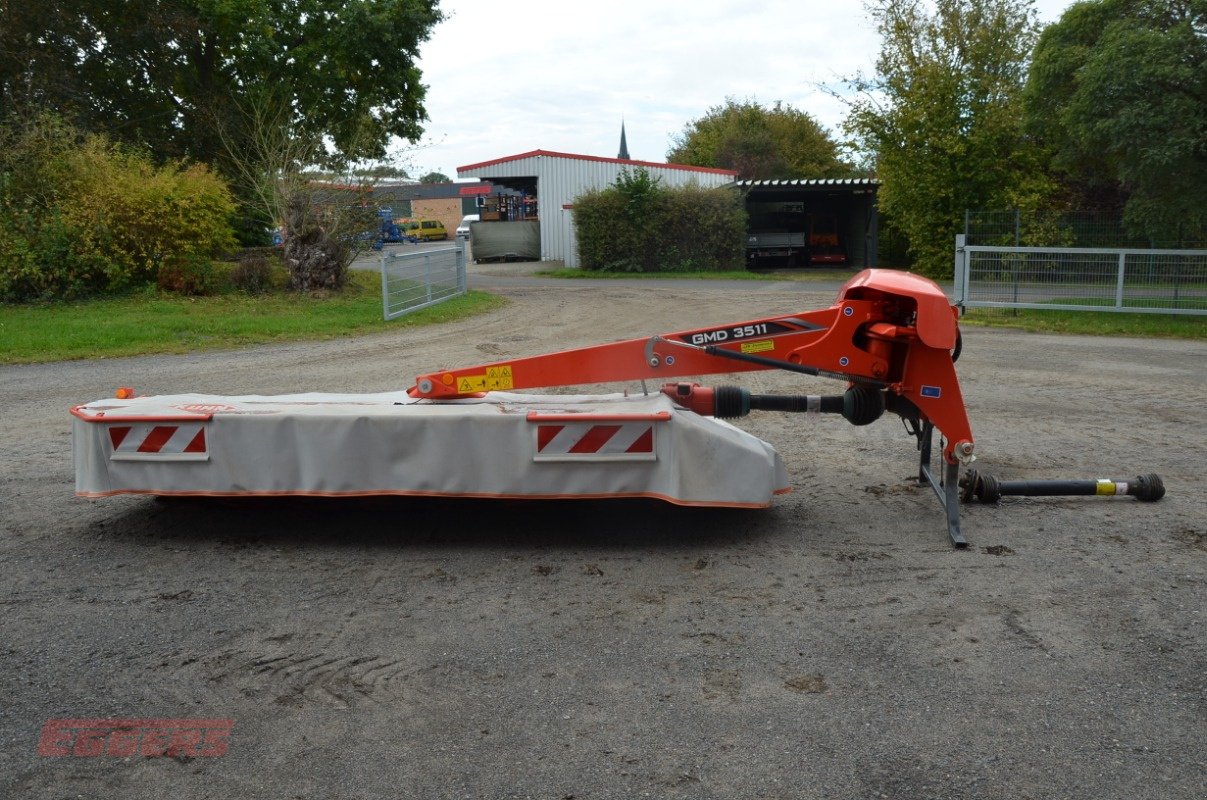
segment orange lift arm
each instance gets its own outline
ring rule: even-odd
[[[420,375],[410,392],[413,396],[437,399],[473,396],[484,391],[572,385],[780,369],[843,380],[855,388],[883,393],[885,407],[912,421],[938,428],[945,438],[944,457],[949,464],[972,461],[974,442],[954,366],[953,350],[958,344],[957,310],[933,281],[908,273],[872,269],[857,274],[841,288],[837,302],[827,309],[677,332]],[[689,393],[667,387],[667,394],[693,410],[709,413],[699,404],[683,401]]]

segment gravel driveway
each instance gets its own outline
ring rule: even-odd
[[[465,322],[338,341],[260,347],[239,351],[0,368],[0,599],[0,796],[16,798],[936,798],[1202,798],[1207,789],[1203,611],[1207,548],[1207,343],[1098,338],[967,328],[960,368],[983,470],[1003,478],[1164,476],[1169,495],[1157,505],[1112,498],[1020,499],[965,510],[966,552],[950,549],[932,493],[913,484],[916,452],[895,417],[858,429],[841,421],[758,413],[738,423],[780,449],[796,490],[761,512],[682,509],[651,502],[278,501],[166,503],[140,497],[89,502],[73,497],[68,408],[131,384],[144,393],[208,392],[381,391],[406,387],[419,372],[658,332],[828,306],[834,297],[803,285],[693,286],[583,282],[555,286],[503,285],[508,307]],[[56,718],[234,719],[226,754],[220,757],[39,756],[43,723]],[[831,392],[839,385],[778,372],[743,377],[753,390]]]

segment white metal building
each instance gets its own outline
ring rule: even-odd
[[[562,260],[567,267],[579,267],[573,216],[573,200],[587,191],[604,188],[615,183],[623,169],[643,168],[667,187],[684,186],[693,182],[702,187],[717,187],[734,183],[736,172],[728,170],[535,150],[530,152],[458,167],[458,177],[473,177],[490,181],[536,197],[540,222],[541,260]]]

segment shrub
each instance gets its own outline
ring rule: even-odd
[[[234,244],[228,221],[235,207],[225,184],[204,167],[174,163],[156,167],[145,154],[113,144],[101,136],[83,136],[55,117],[42,116],[0,131],[0,301],[21,301],[39,298],[67,298],[114,291],[159,279],[160,269],[171,256],[209,255]],[[198,268],[170,267],[171,273],[198,272]]]
[[[109,228],[91,225],[75,211],[71,202],[86,170],[79,152],[83,142],[70,128],[53,117],[38,117],[19,128],[0,128],[0,301],[24,300],[45,297],[73,297],[101,290],[123,271],[124,262],[107,248]]]
[[[157,284],[161,291],[190,296],[204,296],[214,294],[218,287],[218,275],[210,259],[206,256],[195,254],[174,254],[165,258],[158,271]]]
[[[139,282],[156,275],[169,258],[174,256],[211,255],[234,247],[234,238],[228,223],[235,206],[224,183],[204,166],[172,163],[155,168],[142,155],[111,148],[105,168],[94,169],[93,175],[105,181],[86,187],[80,212],[111,232],[112,247],[130,267],[129,280]]]
[[[261,255],[243,255],[230,275],[232,285],[237,289],[248,294],[263,294],[271,288],[271,270],[268,258]]]
[[[623,171],[615,186],[587,193],[575,199],[575,223],[580,258],[584,268],[593,270],[639,272],[716,271],[743,267],[745,215],[738,193],[724,189],[705,189],[693,184],[685,187],[665,188],[639,168],[634,176]]]

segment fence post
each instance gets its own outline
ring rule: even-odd
[[[426,301],[430,303],[432,299],[431,257],[429,253],[424,253],[424,280],[426,291]]]
[[[459,292],[463,294],[467,292],[467,269],[465,251],[465,243],[458,239],[457,246],[456,264],[458,285]]]
[[[1020,263],[1020,259],[1016,258],[1011,258],[1010,263],[1012,279],[1012,302],[1014,306],[1012,310],[1012,316],[1018,316],[1019,312],[1017,305],[1019,301]]]
[[[955,304],[963,310],[966,297],[966,264],[967,260],[965,250],[966,234],[956,234],[955,243],[953,277],[954,281],[953,298]]]
[[[390,319],[389,312],[389,291],[387,273],[387,255],[383,250],[380,260],[382,291],[383,319],[387,321]]]
[[[1116,309],[1123,309],[1123,303],[1124,277],[1125,271],[1126,251],[1120,251],[1118,258],[1118,270],[1115,297],[1115,305]]]

